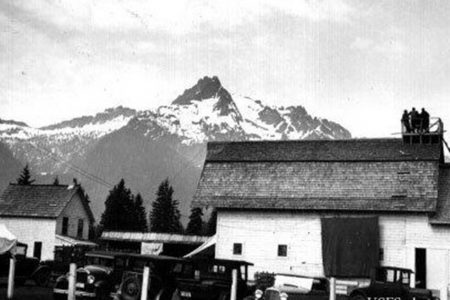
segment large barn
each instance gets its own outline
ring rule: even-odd
[[[442,139],[367,139],[303,141],[214,142],[208,144],[207,155],[194,200],[194,205],[204,207],[214,207],[218,210],[216,258],[247,260],[255,264],[252,271],[288,272],[298,274],[357,278],[368,276],[369,269],[379,264],[409,268],[415,271],[417,285],[435,290],[443,299],[447,299],[450,271],[450,165],[444,163]]]

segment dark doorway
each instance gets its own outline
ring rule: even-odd
[[[42,244],[42,242],[36,242],[35,241],[34,246],[33,256],[39,259],[40,260],[41,260]]]
[[[415,277],[416,283],[416,287],[425,289],[426,287],[426,249],[422,248],[416,248],[415,251],[415,265],[416,271],[415,269],[416,279]]]

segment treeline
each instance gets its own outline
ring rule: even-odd
[[[214,235],[216,231],[217,214],[214,209],[208,221],[204,222],[202,209],[197,207],[191,209],[189,221],[185,229],[180,221],[181,214],[178,208],[179,202],[173,198],[174,190],[167,178],[160,184],[156,193],[156,198],[152,204],[152,208],[147,219],[147,214],[144,204],[144,200],[141,194],[134,195],[129,188],[126,187],[124,179],[121,179],[119,183],[110,190],[105,202],[105,209],[101,217],[100,222],[95,230],[97,236],[103,231],[129,231],[140,232],[173,233],[193,235]],[[35,180],[31,178],[31,173],[27,164],[17,179],[17,183],[23,185],[31,185]],[[75,178],[73,183],[80,187],[86,199],[89,201],[89,197]],[[55,177],[53,184],[59,186],[59,178]]]
[[[173,199],[174,190],[167,178],[160,184],[156,193],[156,199],[153,201],[147,224],[146,211],[143,205],[143,199],[139,193],[135,197],[125,185],[123,178],[110,192],[105,202],[105,210],[101,217],[100,226],[100,231],[130,231],[166,233],[173,233],[195,235],[211,235],[215,234],[216,220],[216,213],[212,214],[208,222],[203,222],[203,213],[201,208],[193,208],[189,217],[189,221],[185,230],[180,220],[181,214],[178,208],[179,204],[178,200]]]

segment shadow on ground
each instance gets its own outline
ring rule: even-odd
[[[44,288],[35,286],[32,282],[29,282],[24,285],[16,287],[14,291],[14,300],[53,300],[52,292],[52,288],[48,287]],[[0,300],[7,300],[7,282],[0,282]]]

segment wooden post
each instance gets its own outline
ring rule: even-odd
[[[150,268],[147,266],[145,266],[143,272],[143,279],[141,293],[141,300],[147,300],[148,289],[149,283]]]
[[[232,272],[232,282],[231,289],[230,300],[236,300],[237,298],[237,278],[238,272],[237,274],[237,269],[233,269]]]
[[[8,280],[7,295],[7,299],[9,300],[13,299],[14,291],[14,285],[15,271],[16,259],[14,255],[12,255],[11,259],[10,257],[9,274]]]
[[[335,277],[331,277],[330,280],[330,294],[329,299],[332,300],[336,300],[336,279]]]
[[[75,263],[71,263],[70,266],[68,282],[68,300],[75,300],[76,281],[76,265]]]

